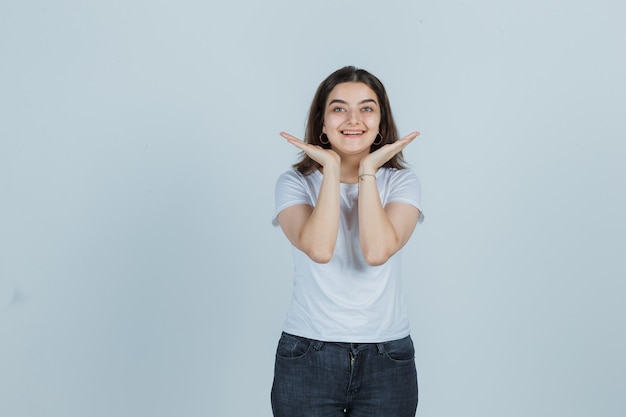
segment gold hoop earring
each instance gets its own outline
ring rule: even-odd
[[[319,140],[321,144],[326,145],[330,143],[330,142],[326,134],[322,132],[319,136]],[[326,138],[324,142],[323,137],[325,137]]]
[[[376,145],[381,145],[383,142],[383,137],[381,133],[379,132],[377,135],[376,140],[371,144],[378,146]]]

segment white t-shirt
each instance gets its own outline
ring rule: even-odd
[[[315,263],[303,252],[293,246],[294,270],[292,300],[283,328],[285,332],[315,340],[360,343],[376,343],[399,339],[408,335],[410,331],[405,302],[402,295],[400,274],[401,250],[392,256],[384,265],[371,266],[366,263],[360,247],[358,216],[358,184],[340,183],[340,216],[339,231],[332,260],[326,264]],[[319,170],[305,176],[293,169],[282,174],[277,180],[275,192],[275,212],[272,224],[278,226],[277,215],[286,208],[300,203],[315,207],[323,176]],[[424,220],[420,206],[421,188],[417,175],[407,169],[399,170],[381,167],[376,174],[376,180],[383,206],[392,202],[400,202],[412,205],[420,209],[420,223]]]

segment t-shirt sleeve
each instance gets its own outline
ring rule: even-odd
[[[395,172],[391,179],[389,193],[386,203],[399,202],[409,204],[417,208],[421,212],[417,223],[422,223],[424,220],[424,216],[421,204],[421,184],[416,174],[408,169],[403,169]]]
[[[314,206],[314,203],[307,189],[304,178],[300,173],[294,170],[290,170],[280,175],[276,182],[275,189],[275,209],[271,224],[278,227],[278,214],[283,210],[293,205],[304,204]]]

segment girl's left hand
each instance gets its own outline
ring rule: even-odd
[[[394,156],[400,152],[420,134],[420,133],[416,131],[409,134],[393,143],[385,145],[363,158],[360,163],[359,174],[374,174],[377,170]]]

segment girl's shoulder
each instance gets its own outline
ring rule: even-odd
[[[280,174],[277,180],[277,184],[307,184],[311,185],[320,182],[322,176],[320,172],[316,170],[308,174],[304,174],[300,172],[296,169],[292,168]]]
[[[412,170],[407,168],[403,169],[391,168],[384,167],[380,168],[376,176],[385,182],[411,181],[417,180],[417,176]]]

